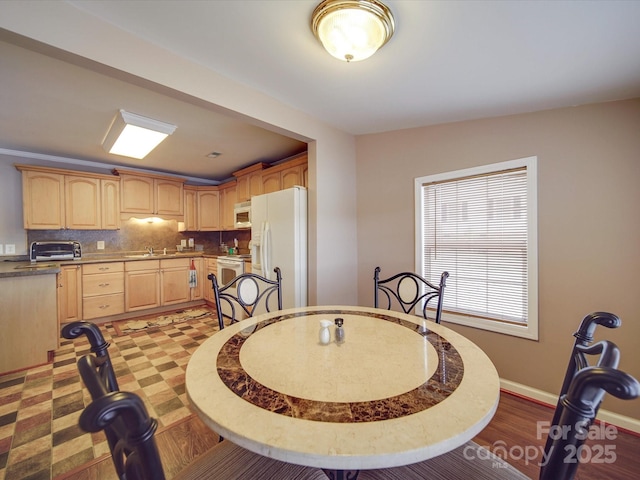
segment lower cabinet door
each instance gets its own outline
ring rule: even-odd
[[[149,271],[141,271],[127,272],[125,277],[126,303],[125,311],[128,312],[152,308],[160,306],[159,273],[158,269]]]
[[[161,273],[162,278],[161,301],[162,305],[169,305],[186,302],[190,301],[189,273],[189,268],[177,268],[175,269],[163,269]]]

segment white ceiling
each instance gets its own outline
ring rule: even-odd
[[[640,96],[640,1],[448,1],[386,0],[396,19],[396,33],[389,43],[368,60],[347,64],[328,55],[310,32],[310,16],[319,0],[247,1],[99,1],[69,0],[73,6],[309,114],[340,129],[356,135]],[[302,151],[306,144],[247,124],[168,92],[160,92],[107,75],[15,46],[17,39],[0,33],[0,53],[3,65],[0,74],[0,148],[25,150],[96,161],[127,164],[127,159],[106,155],[99,145],[116,110],[121,108],[179,125],[177,132],[147,157],[152,168],[204,178],[223,179],[236,169],[257,161],[273,161]],[[203,156],[213,150],[224,152],[217,164]]]

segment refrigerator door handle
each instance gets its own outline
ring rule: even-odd
[[[271,235],[269,222],[267,220],[264,224],[262,239],[262,252],[263,260],[262,265],[263,273],[264,277],[271,280]]]

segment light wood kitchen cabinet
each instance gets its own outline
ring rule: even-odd
[[[236,181],[232,181],[219,186],[220,196],[220,213],[222,230],[235,230],[234,213],[234,207],[237,202],[236,198]]]
[[[157,215],[169,220],[173,218],[183,221],[184,211],[184,180],[170,177],[134,174],[119,170],[117,172],[121,179],[121,213],[123,217],[129,217],[133,214],[144,215]]]
[[[69,229],[82,230],[119,229],[119,179],[96,174],[43,167],[15,165],[22,172],[23,186],[23,209],[25,229]]]
[[[102,224],[101,193],[100,179],[81,176],[65,176],[65,211],[66,227],[70,229],[82,230],[93,229],[99,229]]]
[[[189,258],[160,259],[161,289],[161,305],[169,305],[187,302],[190,300],[189,275],[190,263]]]
[[[160,306],[160,260],[126,261],[125,268],[125,311],[129,312],[151,308]]]
[[[198,231],[197,214],[197,187],[185,186],[184,189],[184,231]]]
[[[274,172],[264,172],[262,176],[263,188],[263,193],[265,194],[270,193],[281,190],[281,174],[279,170]]]
[[[64,175],[54,172],[25,170],[17,166],[22,172],[24,229],[63,229],[65,225],[64,190],[65,186]]]
[[[209,274],[213,274],[217,275],[217,258],[206,258],[205,261],[206,265],[204,282],[205,286],[204,293],[204,300],[211,304],[215,306],[215,300],[211,280],[207,279]]]
[[[221,230],[220,213],[220,193],[217,188],[208,187],[197,190],[197,230],[202,231],[216,231]]]
[[[72,265],[70,266],[61,266],[61,270],[57,275],[57,291],[58,313],[58,330],[60,330],[61,324],[82,320],[82,302],[83,298],[82,293],[82,269],[80,265]]]
[[[307,187],[308,179],[307,154],[305,154],[299,157],[269,168],[262,172],[263,193],[270,193],[299,185]]]
[[[2,341],[0,349],[0,374],[24,369],[53,361],[53,351],[59,347],[60,332],[57,321],[56,304],[56,273],[25,276],[0,278],[0,304],[2,308]],[[3,405],[3,413],[8,409]]]
[[[102,222],[101,228],[105,230],[115,230],[120,229],[120,181],[115,179],[106,179],[104,178],[100,180],[101,192]]]
[[[65,175],[65,210],[66,228],[78,230],[114,230],[120,228],[119,209],[119,181],[115,179]]]
[[[124,262],[107,262],[109,263],[88,264],[82,265],[82,279],[83,317],[85,320],[107,316],[120,314],[124,312]]]
[[[183,204],[183,181],[173,181],[166,179],[155,179],[155,213],[162,216],[178,216],[182,217],[184,213]]]
[[[250,200],[252,196],[259,195],[263,193],[262,171],[269,165],[262,162],[260,162],[240,170],[232,173],[237,178],[236,193],[236,203],[245,202]]]
[[[217,187],[205,187],[185,186],[184,191],[184,217],[185,231],[218,231],[222,229],[220,218],[220,193]]]
[[[298,185],[299,186],[304,184],[303,179],[303,170],[302,165],[299,165],[283,170],[281,174],[282,189],[286,189],[291,188]]]

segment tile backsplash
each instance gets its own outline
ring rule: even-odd
[[[102,254],[143,251],[147,247],[153,247],[156,252],[161,252],[165,247],[169,253],[176,251],[176,245],[180,245],[181,241],[193,238],[196,245],[202,245],[205,252],[211,254],[221,254],[220,244],[224,243],[228,246],[234,246],[234,238],[238,239],[240,253],[250,253],[248,245],[251,237],[250,230],[225,231],[217,232],[179,232],[177,220],[168,220],[157,223],[147,223],[131,219],[122,222],[120,230],[27,230],[27,236],[28,246],[34,241],[64,241],[71,240],[81,242],[83,254],[98,253]],[[105,250],[97,250],[97,241],[105,241]]]

